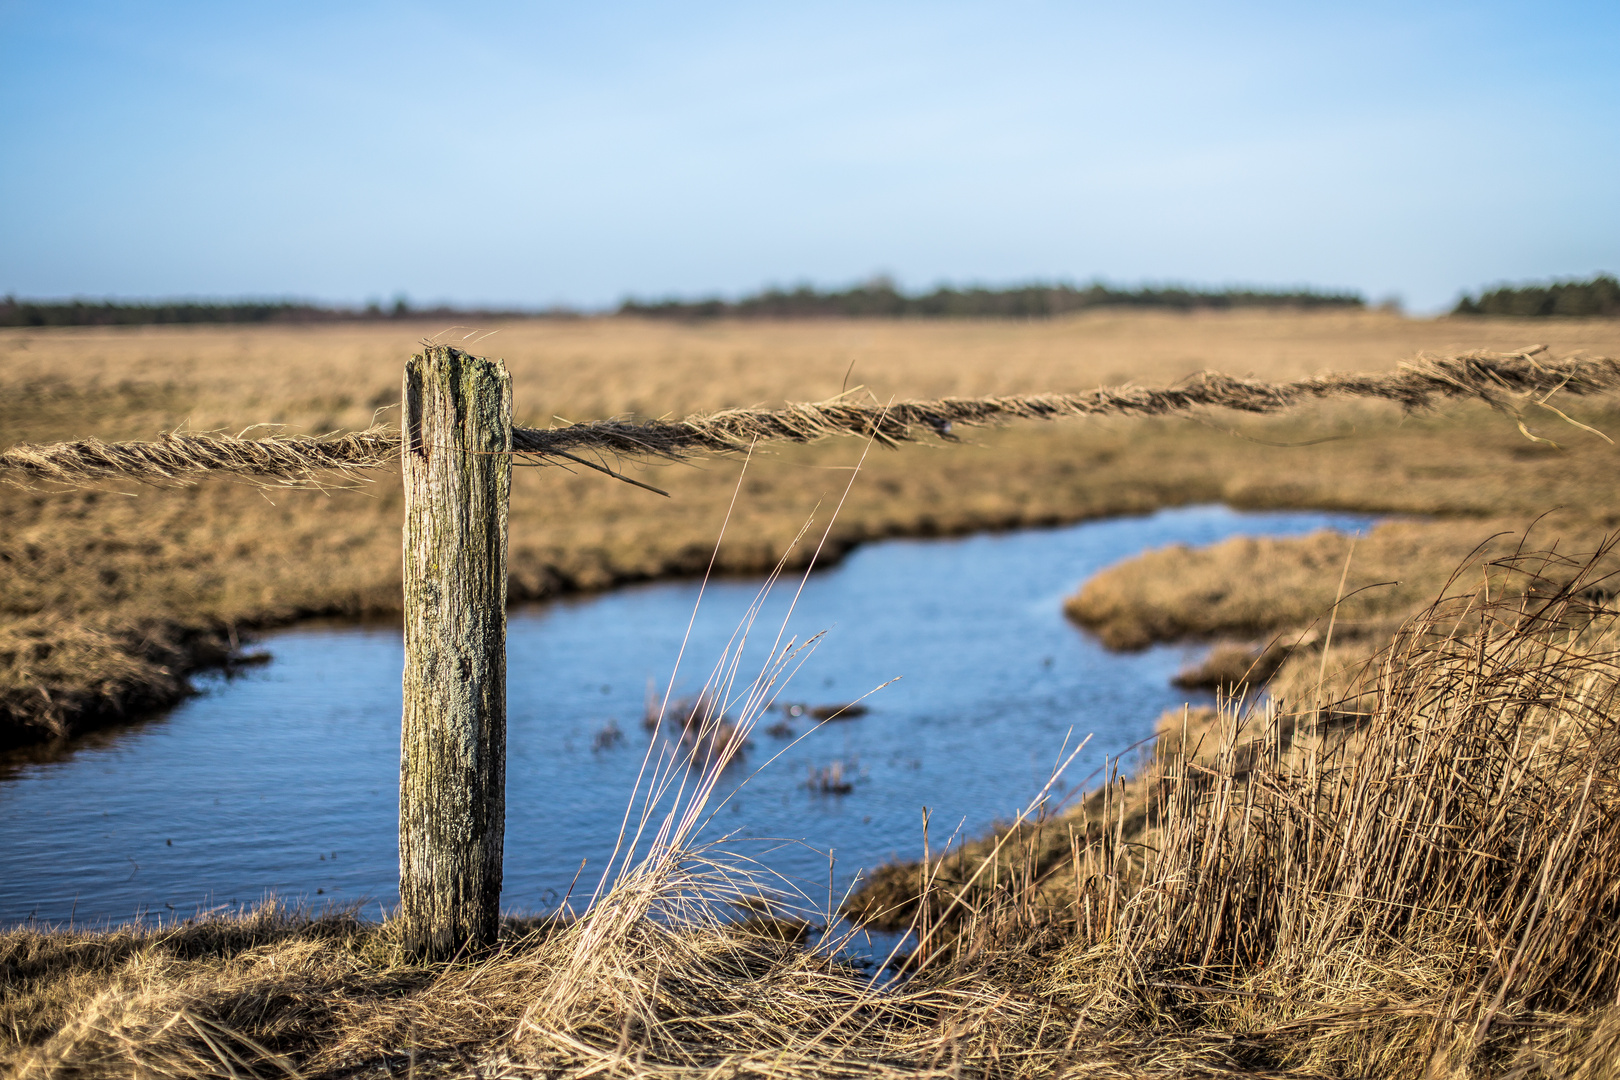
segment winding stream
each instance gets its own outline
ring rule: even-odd
[[[1095,571],[1145,549],[1172,543],[1206,544],[1236,535],[1297,535],[1323,528],[1363,529],[1365,516],[1319,513],[1245,513],[1208,505],[1058,528],[939,540],[872,543],[809,579],[791,619],[791,634],[827,633],[780,699],[812,705],[847,702],[890,680],[860,719],[827,723],[797,743],[759,728],[743,764],[726,772],[719,794],[731,796],[703,835],[737,834],[736,846],[820,897],[845,888],[858,868],[922,853],[922,806],[930,807],[933,846],[959,826],[969,836],[1013,815],[1044,785],[1067,739],[1095,736],[1064,777],[1072,785],[1149,733],[1160,712],[1201,696],[1170,687],[1168,680],[1197,650],[1170,646],[1112,655],[1061,617],[1061,599]],[[87,924],[177,916],[256,903],[272,894],[294,902],[360,904],[372,912],[395,901],[400,647],[398,626],[305,627],[268,636],[273,662],[242,675],[201,678],[202,693],[159,718],[91,738],[58,761],[0,766],[0,925],[29,919]],[[529,913],[556,907],[585,861],[576,895],[589,892],[618,832],[649,738],[641,723],[649,680],[667,683],[694,607],[698,583],[673,581],[513,610],[509,622],[509,742],[504,907]],[[675,686],[696,691],[758,591],[758,582],[731,580],[709,584]],[[806,784],[810,771],[836,762],[854,782],[848,794],[823,794]],[[759,622],[762,658],[797,584],[780,587]],[[599,737],[611,718],[624,738]]]

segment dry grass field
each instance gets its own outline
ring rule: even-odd
[[[1228,667],[1275,637],[1293,648],[1267,705],[1171,718],[1141,771],[1096,791],[1072,814],[975,842],[926,866],[887,868],[850,911],[922,935],[895,987],[759,928],[713,921],[669,880],[633,876],[581,921],[515,926],[498,950],[440,966],[409,962],[387,926],[275,911],[154,930],[0,932],[0,1067],[23,1077],[513,1076],[891,1076],[1615,1078],[1620,1046],[1620,828],[1614,711],[1620,673],[1610,556],[1509,558],[1515,548],[1596,553],[1620,517],[1620,449],[1546,411],[1525,418],[1534,442],[1507,417],[1473,405],[1415,417],[1378,405],[1331,405],[1279,416],[1089,421],[970,434],[968,444],[871,453],[834,530],[837,550],[873,537],[1052,523],[1193,502],[1367,510],[1400,515],[1354,543],[1332,535],[1149,552],[1076,587],[1068,612],[1120,648],[1178,636],[1230,640]],[[55,493],[0,488],[0,700],[10,742],[36,740],[174,698],[189,667],[227,657],[246,631],[307,616],[393,613],[400,587],[398,481],[386,473],[359,491],[267,491],[239,483]],[[1553,353],[1620,355],[1620,321],[1413,321],[1385,314],[1131,314],[1031,323],[658,324],[621,320],[517,323],[480,346],[511,366],[520,422],[667,414],[835,395],[847,376],[880,399],[1171,382],[1203,368],[1282,379],[1324,370],[1383,370],[1412,355],[1549,344]],[[395,400],[403,356],[440,326],[15,332],[0,333],[0,428],[7,443],[277,423],[302,433],[363,427]],[[714,460],[648,471],[668,500],[594,474],[527,468],[516,479],[510,518],[514,598],[702,569],[743,464]],[[849,441],[760,453],[748,465],[720,564],[738,573],[766,566],[810,514],[826,517],[862,447]],[[1564,404],[1574,419],[1620,437],[1620,401]]]
[[[1405,591],[1370,594],[1391,610],[1427,593],[1480,537],[1562,507],[1544,528],[1586,537],[1612,526],[1615,450],[1549,414],[1530,421],[1564,448],[1527,441],[1503,418],[1478,407],[1413,418],[1387,407],[1338,405],[1266,420],[1214,414],[1197,420],[1110,420],[970,433],[968,444],[873,452],[834,531],[833,554],[865,539],[1063,522],[1198,501],[1379,510],[1448,518],[1365,543],[1352,568],[1354,584],[1406,577]],[[188,669],[225,658],[244,632],[309,616],[389,614],[398,607],[400,501],[396,477],[385,474],[355,492],[267,491],[223,480],[170,491],[120,484],[76,493],[0,489],[0,742],[36,742],[175,700]],[[1167,383],[1204,368],[1281,379],[1323,370],[1383,370],[1416,353],[1549,345],[1554,353],[1620,354],[1620,322],[1417,320],[1373,313],[1097,314],[1047,322],[866,322],[669,324],[617,319],[509,324],[478,347],[510,365],[520,423],[657,415],[833,396],[849,381],[881,399]],[[0,332],[0,435],[6,443],[139,438],[177,427],[237,430],[261,422],[301,433],[353,429],[390,417],[404,356],[442,326],[342,326],[15,330]],[[511,595],[517,600],[702,569],[743,465],[734,459],[647,468],[640,474],[673,493],[667,500],[591,472],[525,468],[515,482],[511,519]],[[1222,600],[1169,564],[1188,555],[1158,556],[1152,598],[1099,596],[1077,615],[1126,646],[1173,633],[1260,635],[1331,605],[1333,584],[1316,580],[1282,607],[1240,611],[1252,559],[1220,569]],[[827,513],[862,448],[850,441],[761,452],[750,465],[719,565],[739,573],[768,565],[810,515]],[[1605,426],[1603,404],[1585,403],[1578,415]],[[1404,559],[1400,574],[1378,560]]]

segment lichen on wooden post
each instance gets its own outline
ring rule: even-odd
[[[406,946],[419,956],[439,960],[493,942],[498,932],[504,826],[507,532],[511,471],[511,382],[503,363],[438,345],[412,357],[405,368],[403,401],[404,571],[404,665],[400,798],[400,913]]]

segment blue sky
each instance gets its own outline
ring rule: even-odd
[[[844,284],[884,271],[908,287],[1050,279],[1347,287],[1432,310],[1485,283],[1620,270],[1620,3],[1407,4],[949,3],[658,4],[97,2],[0,0],[0,292],[31,296],[287,295],[350,303],[405,293],[419,302],[608,305],[627,295],[739,293],[770,283]]]

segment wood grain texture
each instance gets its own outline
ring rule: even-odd
[[[425,957],[446,959],[462,949],[493,943],[498,929],[504,826],[507,534],[511,471],[511,380],[503,364],[440,346],[410,358],[404,378],[404,667],[400,805],[400,912],[409,948]]]

